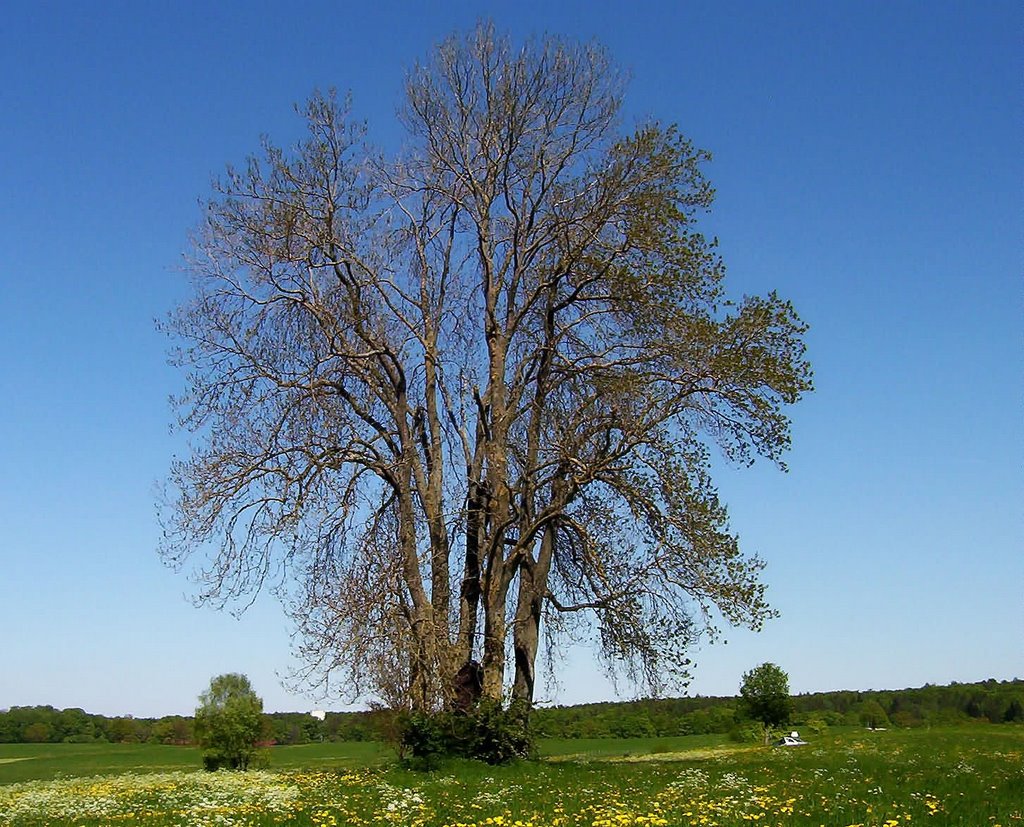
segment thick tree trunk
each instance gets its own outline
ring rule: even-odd
[[[426,710],[431,708],[436,677],[435,673],[437,648],[434,638],[436,634],[433,609],[423,584],[417,555],[411,476],[406,468],[406,487],[399,492],[399,527],[398,531],[402,557],[403,580],[411,597],[410,626],[412,644],[410,648],[411,697],[412,706],[416,709]]]
[[[532,576],[525,565],[520,570],[520,583],[514,633],[514,643],[515,673],[512,694],[513,699],[532,705],[534,697],[535,683],[535,666],[538,649],[542,600],[535,592]]]
[[[482,415],[486,416],[484,450],[487,493],[482,549],[484,566],[483,579],[484,619],[483,672],[483,697],[495,701],[502,699],[504,689],[507,593],[510,584],[506,576],[505,541],[509,524],[510,500],[508,477],[508,439],[509,419],[507,407],[506,363],[508,342],[497,318],[498,299],[500,292],[492,266],[493,241],[490,235],[489,218],[480,222],[479,240],[486,298],[484,329],[489,361],[488,384],[485,396],[486,408]]]
[[[550,524],[544,530],[537,562],[527,559],[519,568],[519,584],[513,640],[515,664],[515,674],[513,686],[513,699],[532,705],[535,691],[536,661],[539,647],[540,631],[543,604],[555,541],[555,530]]]
[[[485,619],[483,662],[483,676],[482,697],[494,701],[502,701],[504,688],[505,652],[506,629],[507,625],[505,617],[506,601],[500,576],[489,590],[485,603]]]
[[[480,486],[473,478],[473,472],[470,468],[467,474],[470,478],[466,509],[465,544],[465,556],[463,576],[459,597],[459,624],[456,642],[456,656],[463,665],[474,659],[474,645],[478,622],[478,615],[481,592],[481,570],[480,551],[482,510],[483,506]]]

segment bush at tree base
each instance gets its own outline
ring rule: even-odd
[[[499,702],[483,700],[470,710],[457,710],[432,713],[413,712],[403,716],[399,724],[399,745],[401,754],[408,765],[420,769],[431,769],[443,758],[455,757],[479,760],[494,765],[507,763],[519,758],[529,757],[534,749],[529,726],[529,710],[526,704],[512,703],[507,709]]]
[[[760,743],[765,737],[765,729],[763,725],[757,722],[747,721],[742,721],[735,724],[728,734],[731,741],[739,743]]]
[[[265,750],[258,750],[243,758],[228,755],[215,749],[203,751],[202,758],[204,770],[214,772],[221,770],[250,770],[267,769],[270,765],[269,753]]]

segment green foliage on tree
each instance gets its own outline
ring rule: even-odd
[[[203,761],[206,768],[212,770],[223,768],[247,770],[254,757],[263,728],[263,702],[256,694],[247,677],[241,674],[229,673],[213,678],[209,687],[200,697],[194,720],[194,733],[198,745],[204,749]]]
[[[861,706],[858,714],[860,723],[865,726],[873,729],[876,728],[887,727],[890,725],[890,721],[882,705],[876,700],[872,698],[865,701]]]
[[[27,725],[23,731],[23,738],[26,743],[44,743],[50,740],[51,730],[47,724],[41,722],[38,722]]]
[[[152,742],[170,745],[187,745],[193,743],[192,719],[181,716],[167,716],[153,723],[150,738]]]
[[[1024,721],[1024,706],[1020,698],[1014,697],[1004,712],[1002,718],[1003,722],[1019,722]]]
[[[742,709],[749,717],[762,723],[764,727],[766,741],[771,727],[779,726],[788,722],[793,710],[793,704],[790,697],[788,676],[786,672],[773,663],[764,663],[743,675],[740,691]]]

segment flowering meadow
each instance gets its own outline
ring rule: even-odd
[[[585,754],[495,768],[463,761],[424,775],[392,766],[338,769],[208,773],[184,770],[33,781],[0,785],[0,827],[131,825],[218,827],[241,825],[468,827],[666,827],[670,825],[805,825],[899,827],[907,825],[1024,826],[1024,729],[1017,727],[977,727],[972,730],[852,733],[819,737],[809,746],[790,749],[727,746],[698,753],[666,752],[595,758]]]

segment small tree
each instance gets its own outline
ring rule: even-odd
[[[773,663],[765,663],[744,674],[740,689],[741,707],[748,716],[761,722],[764,728],[765,744],[769,739],[770,727],[782,725],[788,721],[792,710],[787,673]]]
[[[200,704],[195,713],[194,728],[197,743],[204,749],[203,759],[205,767],[211,771],[224,767],[246,771],[254,755],[263,726],[263,701],[256,695],[246,675],[231,673],[213,678],[208,689],[199,698]]]
[[[860,723],[865,726],[872,729],[889,726],[890,721],[885,710],[877,700],[873,699],[868,699],[861,706],[859,710],[859,715]]]

